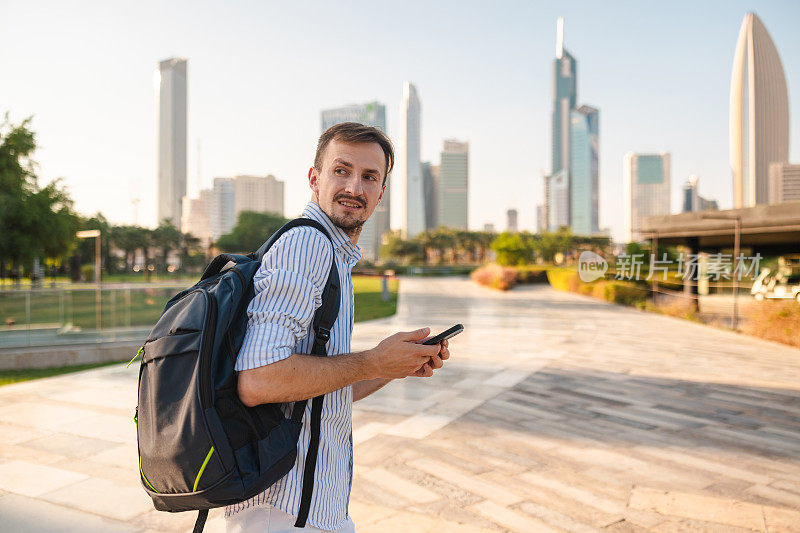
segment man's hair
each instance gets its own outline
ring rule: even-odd
[[[318,143],[314,162],[314,166],[317,170],[321,170],[323,154],[330,142],[335,140],[347,143],[377,143],[383,151],[385,156],[386,167],[382,185],[385,185],[388,174],[391,172],[394,162],[394,155],[393,146],[387,135],[377,128],[353,122],[343,122],[330,127],[320,136]]]

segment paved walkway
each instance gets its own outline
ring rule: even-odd
[[[397,316],[356,326],[353,349],[368,348],[392,331],[430,325],[437,331],[460,321],[468,329],[452,341],[453,360],[433,378],[398,381],[355,406],[355,471],[351,510],[360,532],[595,531],[800,531],[800,351],[672,318],[649,314],[542,287],[523,287],[503,295],[458,279],[403,279]],[[184,531],[191,528],[193,515],[156,513],[138,484],[132,411],[135,404],[136,370],[113,367],[0,388],[0,530],[18,531]],[[225,530],[218,512],[212,512],[207,531]]]

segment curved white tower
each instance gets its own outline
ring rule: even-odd
[[[420,147],[421,135],[421,108],[419,99],[415,86],[409,82],[404,82],[403,99],[400,112],[400,125],[401,129],[400,142],[399,173],[401,178],[404,207],[402,215],[402,233],[409,239],[426,230],[426,223],[424,193],[424,186],[422,173]]]
[[[732,71],[730,105],[730,146],[734,191],[734,208],[747,207],[770,203],[768,176],[770,162],[787,162],[789,142],[789,121],[787,88],[783,68],[778,52],[762,22],[754,13],[748,13],[744,18],[738,37]]]

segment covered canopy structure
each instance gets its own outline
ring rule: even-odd
[[[643,220],[642,231],[650,240],[657,239],[659,245],[682,245],[690,248],[692,253],[706,252],[715,253],[723,249],[734,249],[736,234],[735,228],[737,217],[740,222],[740,247],[749,250],[751,254],[760,253],[762,257],[794,253],[800,253],[800,201],[786,203],[720,211],[693,212],[662,216],[647,217]]]

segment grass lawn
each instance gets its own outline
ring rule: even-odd
[[[118,362],[102,362],[104,363],[87,364],[53,368],[12,370],[0,370],[0,386],[18,382],[70,373],[95,368],[116,364]]]
[[[158,319],[165,303],[177,291],[162,289],[149,289],[145,287],[141,290],[130,290],[130,307],[128,311],[126,298],[120,294],[115,295],[116,316],[111,316],[111,299],[110,291],[103,291],[104,319],[106,324],[113,324],[112,318],[116,318],[118,325],[151,325]],[[355,299],[355,322],[391,316],[396,312],[398,285],[398,280],[389,280],[390,299],[387,303],[382,300],[381,277],[353,276]],[[45,369],[15,370],[0,370],[0,385],[94,368],[114,363],[102,363]],[[70,294],[73,320],[75,324],[87,329],[94,328],[94,291],[65,291]],[[54,323],[59,321],[61,309],[69,306],[59,302],[60,294],[38,294],[31,303],[33,322],[38,323]],[[24,320],[24,295],[6,295],[5,299],[0,300],[1,305],[0,319],[19,316]]]
[[[398,279],[389,280],[390,301],[386,302],[382,301],[381,277],[359,276],[353,276],[353,280],[355,297],[355,322],[363,321],[386,317],[395,314],[397,305]]]

